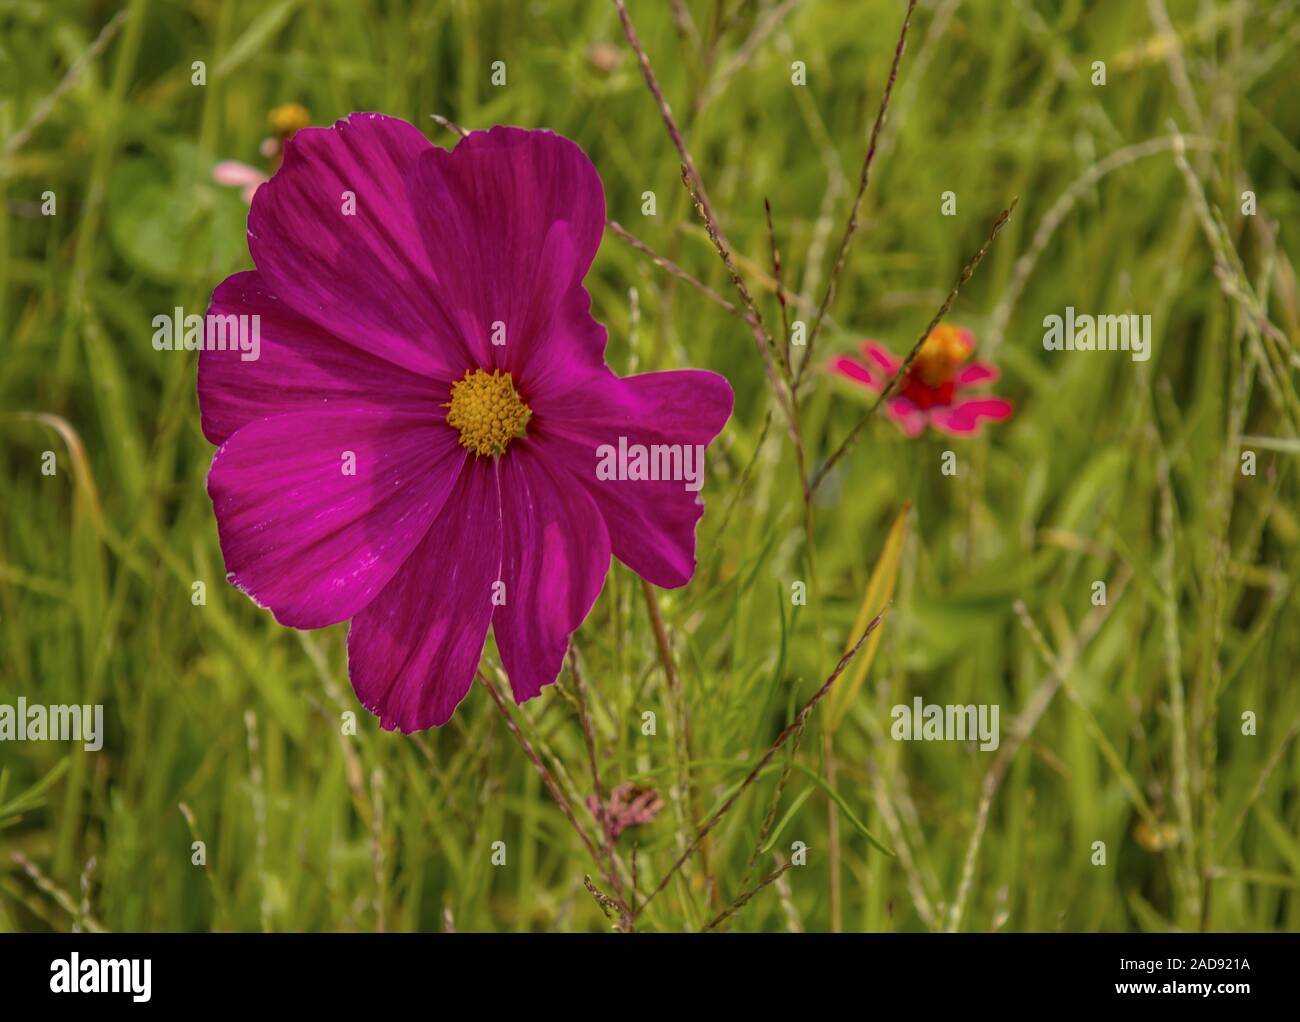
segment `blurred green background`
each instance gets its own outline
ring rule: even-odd
[[[734,930],[1300,930],[1300,632],[1297,623],[1297,257],[1300,253],[1300,7],[1229,0],[925,0],[917,12],[854,240],[803,405],[803,436],[815,470],[867,407],[867,395],[820,372],[825,359],[873,336],[900,353],[910,347],[1009,200],[1020,206],[948,317],[972,330],[1018,410],[974,439],[906,438],[881,415],[828,477],[813,505],[818,586],[793,607],[792,583],[811,579],[794,454],[746,327],[608,232],[587,283],[618,373],[694,365],[726,373],[738,394],[735,415],[711,453],[695,581],[659,599],[684,699],[666,686],[638,579],[618,563],[577,641],[604,779],[655,787],[665,808],[617,842],[644,895],[829,672],[849,636],[892,523],[909,501],[893,600],[870,671],[830,733],[829,700],[743,795],[707,843],[637,921],[639,929],[699,929],[804,843],[807,863],[794,866],[722,924]],[[382,732],[350,693],[342,625],[312,634],[286,630],[227,584],[204,480],[213,452],[199,431],[194,354],[152,350],[153,316],[200,309],[223,276],[249,265],[240,192],[211,180],[219,160],[271,168],[261,150],[275,107],[300,102],[318,126],[360,109],[409,118],[440,146],[455,142],[430,114],[476,129],[498,123],[555,129],[583,145],[603,177],[610,216],[723,294],[735,295],[680,182],[678,160],[609,2],[60,2],[4,0],[0,29],[0,702],[104,703],[104,750],[51,742],[0,743],[0,929],[596,930],[610,927],[582,880],[600,874],[480,685],[443,730],[408,737]],[[630,0],[630,11],[767,323],[778,321],[763,200],[769,199],[795,315],[822,297],[905,6],[894,0]],[[514,717],[579,810],[593,789],[568,672]],[[889,707],[920,695],[928,702],[999,704],[1003,747],[891,741]],[[1153,315],[1154,356],[1044,352],[1042,319],[1065,309]],[[941,216],[942,192],[956,192],[957,216]],[[1172,130],[1185,136],[1186,167],[1176,163]]]

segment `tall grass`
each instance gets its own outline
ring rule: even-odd
[[[612,3],[192,3],[9,3],[0,20],[0,702],[104,703],[108,732],[102,752],[54,742],[0,743],[0,927],[7,929],[594,930],[619,925],[610,876],[639,908],[637,929],[1294,930],[1300,927],[1300,637],[1297,622],[1297,248],[1300,112],[1294,102],[1300,13],[1292,3],[925,0],[915,14],[850,241],[797,402],[798,445],[762,352],[696,203],[701,180],[730,257],[765,327],[783,341],[773,244],[791,318],[812,323],[829,285],[906,7],[899,2],[631,2],[628,11],[698,172],[695,196]],[[610,230],[587,282],[617,372],[700,365],[726,374],[737,392],[736,412],[711,454],[695,581],[677,592],[650,591],[619,563],[574,643],[576,668],[522,709],[492,699],[503,678],[490,646],[479,683],[445,729],[409,737],[381,732],[347,685],[344,625],[308,634],[284,629],[227,584],[204,480],[213,452],[198,429],[194,356],[150,347],[153,315],[204,306],[215,283],[248,263],[242,201],[209,180],[218,159],[256,162],[271,107],[301,101],[319,125],[368,108],[413,120],[439,145],[455,142],[433,114],[469,129],[504,123],[553,128],[582,144],[602,174],[611,220],[714,292],[712,299]],[[818,479],[871,400],[821,370],[868,335],[906,353],[1014,196],[1019,206],[946,317],[973,330],[1018,412],[973,440],[907,439],[880,414]],[[1151,313],[1154,356],[1044,352],[1042,319],[1071,305],[1087,313]],[[890,708],[920,695],[929,703],[998,703],[1001,748],[891,740]],[[864,626],[872,574],[893,535],[897,575],[868,671],[851,698],[824,700],[787,732]],[[629,781],[663,795],[659,815],[601,848],[591,762],[605,791]],[[506,61],[507,85],[490,84],[492,61]],[[956,192],[957,216],[941,215],[943,192]]]

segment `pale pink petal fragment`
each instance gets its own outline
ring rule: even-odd
[[[236,187],[255,186],[268,180],[267,175],[259,169],[238,161],[228,160],[219,162],[213,169],[212,178],[215,183],[223,186]]]

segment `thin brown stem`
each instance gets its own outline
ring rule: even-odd
[[[694,827],[698,818],[696,792],[691,770],[693,759],[693,746],[689,712],[654,587],[648,581],[640,580],[659,657],[672,700],[675,715],[681,726],[675,741],[678,763],[678,782],[685,795],[686,817],[690,827]],[[700,846],[703,869],[706,877],[710,870],[709,844]]]
[[[570,668],[579,716],[582,727],[586,749],[592,774],[595,793],[602,807],[605,805],[606,790],[600,774],[596,753],[594,730],[587,707],[584,687],[575,652],[571,644],[569,651]]]
[[[611,912],[622,918],[623,914],[620,904],[601,891],[597,887],[589,874],[584,876],[584,885],[591,894],[601,909],[606,918],[611,918]]]
[[[780,309],[782,326],[782,344],[779,349],[783,357],[783,368],[788,382],[792,379],[791,374],[792,367],[791,338],[787,304],[783,278],[783,268],[772,219],[771,204],[765,196],[764,203],[775,285],[775,290]]]
[[[466,137],[468,133],[453,121],[448,118],[435,113],[430,115],[431,119],[444,128],[462,138]]]
[[[503,698],[495,685],[480,671],[477,676],[479,681],[487,688],[508,728],[538,772],[551,794],[594,858],[598,860],[596,847],[588,834],[578,821],[570,803],[532,745],[511,716]]]
[[[848,220],[837,251],[834,266],[828,279],[825,291],[809,333],[807,347],[795,377],[795,387],[800,384],[813,357],[815,344],[828,308],[833,301],[838,280],[843,270],[850,242],[858,227],[858,213],[869,182],[871,165],[877,150],[880,134],[884,126],[894,86],[905,47],[906,39],[917,0],[909,0],[890,70],[870,136],[860,174],[858,189],[852,204]]]
[[[682,730],[686,756],[688,760],[691,754],[691,737],[689,717],[686,711],[680,680],[673,657],[670,643],[654,589],[651,584],[643,579],[641,583],[658,654],[668,687],[682,721]]]
[[[676,264],[661,256],[647,244],[638,238],[616,221],[607,220],[607,227],[618,237],[647,257],[660,268],[686,282],[729,313],[744,319],[744,314],[737,307],[700,280]]]
[[[773,757],[793,734],[801,730],[815,707],[829,691],[865,642],[883,620],[883,612],[870,622],[860,638],[842,657],[825,682],[801,709],[794,719],[778,736],[743,781],[701,828],[692,842],[668,870],[654,889],[638,907],[638,914],[667,886],[671,879],[701,844],[716,825],[755,781]]]
[[[570,667],[578,713],[582,728],[592,776],[597,806],[596,818],[602,829],[602,849],[605,859],[606,875],[613,886],[620,903],[626,905],[627,901],[614,855],[614,836],[610,821],[607,790],[601,777],[596,753],[594,729],[591,719],[585,694],[585,689],[574,648],[571,643],[569,651]],[[625,920],[628,924],[624,929],[630,929],[630,920]]]
[[[600,866],[602,859],[596,845],[578,820],[570,802],[527,738],[511,716],[503,698],[495,685],[480,671],[477,678],[489,692],[507,726],[541,777],[548,790],[588,850],[594,862]],[[624,905],[620,905],[620,915],[630,926],[631,918]],[[612,886],[615,882],[612,876],[607,878]]]
[[[805,729],[801,727],[794,734],[790,751],[787,755],[785,764],[780,775],[754,847],[742,876],[739,886],[744,889],[763,850],[775,821],[776,813],[786,786],[793,771],[794,762]]]
[[[734,915],[742,908],[757,894],[763,889],[774,882],[792,867],[793,863],[788,862],[761,879],[759,883],[736,899],[730,906],[711,921],[704,928],[704,932],[714,930]]]
[[[711,210],[708,198],[687,147],[653,71],[648,58],[628,14],[623,0],[614,0],[625,36],[637,58],[648,87],[656,101],[670,138],[699,195],[699,201]]]
[[[658,106],[667,131],[681,161],[683,182],[705,224],[707,232],[726,268],[747,312],[745,320],[750,329],[761,356],[775,395],[788,419],[793,419],[793,414],[779,381],[773,354],[774,342],[764,327],[761,315],[732,257],[730,247],[696,166],[657,79],[625,6],[624,0],[614,0],[625,36],[639,63],[647,85]]]
[[[582,683],[582,674],[577,665],[577,654],[569,644],[569,673],[573,678],[573,696],[577,705],[577,715],[582,725],[582,738],[586,743],[586,756],[591,767],[591,784],[595,790],[596,818],[601,827],[601,849],[604,854],[604,867],[620,903],[624,905],[628,903],[614,858],[614,833],[610,825],[610,808],[608,804],[608,792],[601,777],[601,769],[595,756],[595,729],[591,724],[591,715],[586,704],[586,689]],[[630,919],[624,919],[628,924],[626,928],[630,928]]]
[[[639,877],[638,845],[634,843],[632,847],[631,856],[631,884],[632,896],[629,903],[629,907],[634,915],[638,911],[637,904]]]
[[[706,231],[748,312],[745,318],[753,336],[774,394],[788,419],[793,437],[798,428],[797,418],[792,410],[779,377],[775,342],[765,327],[759,310],[734,260],[720,225],[702,189],[702,185],[692,168],[682,163],[682,180],[705,224]]]

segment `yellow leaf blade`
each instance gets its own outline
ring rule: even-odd
[[[911,501],[905,503],[892,524],[865,590],[860,608],[848,641],[847,651],[866,628],[869,622],[884,610],[893,595],[899,571]],[[858,656],[847,684],[837,687],[830,695],[829,730],[833,733],[838,729],[849,706],[864,682],[878,647],[883,628],[878,628],[869,638]]]

